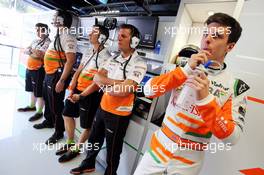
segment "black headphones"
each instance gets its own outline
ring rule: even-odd
[[[57,11],[57,15],[58,17],[62,17],[63,19],[63,24],[60,24],[68,28],[70,28],[72,24],[72,14],[70,12],[63,10],[59,9],[55,10]]]
[[[93,26],[99,29],[99,33],[100,33],[98,38],[98,42],[102,45],[106,42],[109,37],[109,30],[105,27],[101,25],[97,24]]]
[[[131,31],[131,34],[132,32],[130,43],[130,47],[134,49],[139,45],[140,39],[140,34],[138,30],[135,26],[131,25],[131,29],[130,27]]]
[[[130,48],[134,49],[139,45],[140,39],[140,33],[138,29],[134,26],[130,24],[123,24],[119,26],[119,29],[129,29],[131,33],[130,46]]]

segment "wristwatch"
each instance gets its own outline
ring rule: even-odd
[[[79,100],[83,100],[87,97],[85,96],[81,96],[83,95],[79,94]]]
[[[60,79],[59,82],[64,84],[65,82],[65,80],[64,79]]]

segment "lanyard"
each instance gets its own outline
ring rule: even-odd
[[[97,52],[92,51],[94,52],[93,53],[91,57],[86,61],[82,69],[83,70],[88,64],[92,59],[94,56],[96,52],[96,59],[96,61],[95,59],[96,63],[96,68],[98,69],[99,68],[98,65],[98,59],[99,53],[105,48],[101,48],[103,49],[99,49]]]
[[[128,64],[132,57],[132,56],[131,54],[128,60],[127,60],[123,63],[120,62],[115,59],[119,56],[121,55],[117,55],[117,56],[113,58],[114,61],[121,64],[122,67],[123,66],[123,68],[123,77],[125,81],[126,77],[126,68]],[[123,65],[124,63],[125,64],[124,67]]]
[[[37,46],[41,45],[40,46],[42,47],[45,43],[48,38],[48,35],[46,36],[39,42],[37,44],[35,47],[36,50]]]

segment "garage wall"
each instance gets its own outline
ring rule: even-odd
[[[170,30],[173,28],[175,19],[177,17],[171,16],[166,16],[168,17],[161,16],[163,17],[159,17],[159,23],[157,32],[157,36],[156,41],[160,40],[161,42],[161,48],[160,53],[159,55],[153,54],[153,49],[141,49],[139,50],[150,54],[153,58],[153,59],[166,60],[165,56],[167,52],[171,51],[167,49],[171,48],[170,46],[170,40],[174,40],[175,39],[175,35],[171,35],[167,32],[166,34],[166,30]],[[117,43],[117,31],[115,30],[111,30],[110,33],[110,38],[115,41],[112,42],[110,39],[107,44],[109,48],[109,50],[113,51],[117,51],[118,50]],[[93,17],[87,17],[83,18],[80,18],[80,26],[87,28],[89,28],[94,24],[95,18]],[[126,22],[126,17],[116,17],[118,20],[118,24],[121,24]],[[105,18],[100,18],[100,20],[103,20]]]
[[[245,2],[239,20],[243,29],[242,37],[240,39],[235,49],[227,57],[227,62],[229,66],[229,70],[249,84],[251,89],[248,95],[252,99],[248,101],[248,106],[246,118],[246,125],[244,135],[236,146],[233,147],[231,151],[221,152],[214,154],[208,153],[204,164],[203,171],[199,174],[204,175],[243,175],[238,171],[242,169],[260,168],[264,168],[264,152],[263,148],[264,142],[264,129],[263,125],[264,121],[264,93],[263,89],[264,85],[264,65],[263,44],[264,38],[263,34],[264,22],[264,13],[263,9],[264,5],[264,0],[250,0]],[[259,173],[252,171],[254,175],[258,175]]]

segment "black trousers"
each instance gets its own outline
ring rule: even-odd
[[[106,138],[107,158],[107,167],[104,175],[115,175],[118,168],[120,157],[122,151],[123,143],[124,138],[129,124],[130,116],[120,116],[107,112],[103,110],[99,107],[96,114],[92,127],[91,133],[88,142],[93,145],[93,149],[88,150],[86,158],[83,160],[82,165],[92,168],[95,167],[96,158],[103,144],[104,138]]]
[[[43,88],[43,98],[45,102],[45,109],[44,114],[45,120],[44,122],[55,127],[55,132],[59,133],[63,133],[65,131],[64,122],[62,115],[62,112],[64,107],[65,87],[62,92],[58,93],[56,93],[55,88],[57,83],[60,78],[61,74],[59,73],[56,73],[52,74],[46,74],[44,79]]]
[[[32,70],[26,69],[25,87],[25,91],[29,92],[33,92],[34,96],[37,97],[43,97],[43,83],[45,75],[45,72],[43,67],[42,67],[37,70]]]

